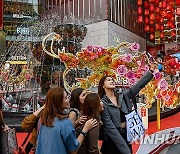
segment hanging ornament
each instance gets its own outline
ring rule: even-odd
[[[149,2],[148,1],[144,1],[144,8],[148,9],[149,7]]]
[[[160,30],[160,24],[158,22],[156,25],[155,23],[155,28],[156,30]]]
[[[172,5],[168,3],[167,6],[167,10],[171,10],[172,9]]]
[[[160,8],[158,7],[155,8],[155,13],[158,13],[156,14],[160,13]]]
[[[160,38],[164,38],[164,32],[160,32]]]
[[[138,18],[138,23],[142,23],[143,22],[143,18],[144,17],[140,16]]]
[[[150,3],[153,3],[155,1],[153,0],[149,0]]]
[[[150,19],[147,17],[145,17],[145,24],[149,24]]]
[[[147,16],[149,15],[149,10],[147,9],[145,10],[144,11],[144,15]]]
[[[150,27],[150,32],[153,33],[154,31],[154,27]]]
[[[160,18],[160,23],[164,23],[164,18]]]
[[[176,8],[176,15],[179,16],[180,16],[180,7]]]
[[[154,25],[154,20],[150,20],[150,25]]]
[[[159,22],[160,20],[160,16],[156,16],[155,18],[156,22]]]
[[[180,0],[176,0],[176,6],[180,6]]]
[[[154,34],[150,34],[150,39],[153,40],[154,40],[155,37]]]
[[[138,6],[142,6],[142,0],[138,0]]]
[[[160,30],[163,31],[164,29],[164,25],[161,24],[160,26]]]
[[[142,13],[142,7],[138,7],[138,14],[141,15]]]
[[[150,14],[150,20],[154,20],[155,19],[155,15],[154,14]]]
[[[163,10],[161,14],[163,18],[167,16],[167,11]]]
[[[154,12],[154,5],[152,4],[150,4],[149,7],[150,12]]]
[[[164,8],[165,9],[167,5],[166,0],[164,0],[162,3],[162,8]]]
[[[150,26],[149,25],[145,25],[145,32],[149,32],[150,28]]]
[[[155,0],[154,2],[157,7],[159,4],[159,0]]]

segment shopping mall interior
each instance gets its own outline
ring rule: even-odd
[[[180,124],[178,120],[180,117],[180,0],[0,0],[0,82],[1,94],[0,101],[2,105],[2,111],[4,123],[10,128],[15,128],[18,146],[21,146],[29,131],[22,129],[21,124],[24,118],[30,115],[43,106],[46,101],[46,96],[49,89],[56,87],[63,87],[70,96],[75,88],[82,88],[97,94],[100,79],[105,75],[114,78],[115,88],[119,93],[123,93],[140,81],[142,77],[156,65],[152,73],[154,78],[145,85],[142,86],[140,91],[136,96],[137,108],[144,126],[145,134],[140,140],[132,142],[132,153],[143,154],[179,154],[180,148]],[[99,140],[97,145],[101,148],[104,142]]]

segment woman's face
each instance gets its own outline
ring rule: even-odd
[[[83,90],[79,97],[79,100],[82,105],[84,102],[84,100],[87,95],[87,91],[85,90]]]
[[[70,108],[69,97],[65,91],[64,90],[64,94],[62,106],[61,105],[62,110],[67,109],[69,109]]]
[[[114,89],[115,87],[115,83],[113,78],[111,77],[107,77],[104,82],[103,88],[106,89]]]

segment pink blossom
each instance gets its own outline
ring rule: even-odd
[[[125,55],[122,59],[123,61],[128,62],[132,62],[132,55],[130,54],[125,54]]]
[[[163,91],[167,90],[168,88],[168,84],[166,80],[163,79],[162,78],[158,84],[158,89],[162,90]]]
[[[93,46],[91,45],[86,46],[85,48],[87,51],[92,52],[93,50]]]
[[[165,101],[169,101],[170,97],[168,94],[163,97],[163,98]]]
[[[137,82],[137,79],[135,78],[130,78],[132,79],[128,79],[128,84],[133,85]]]
[[[125,65],[119,65],[117,69],[118,74],[121,76],[125,76],[125,75],[127,71],[127,69]]]
[[[149,66],[147,65],[144,66],[144,70],[145,72],[149,71]]]
[[[126,77],[129,79],[131,79],[135,77],[135,73],[131,70],[126,73]]]
[[[140,49],[140,45],[139,44],[135,42],[136,43],[132,43],[130,48],[132,52],[133,51],[138,51]]]
[[[161,73],[160,72],[155,70],[153,74],[155,78],[155,80],[162,78],[161,77]]]

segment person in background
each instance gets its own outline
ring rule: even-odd
[[[42,111],[45,105],[44,105],[41,107],[36,111],[30,115],[24,118],[24,120],[23,120],[21,125],[22,129],[30,132],[32,131],[31,138],[28,142],[25,148],[26,153],[28,154],[31,150],[36,144],[37,132],[37,126],[41,111]]]
[[[41,114],[40,119],[40,128],[38,136],[36,154],[65,154],[69,153],[73,154],[77,152],[80,146],[89,130],[97,126],[97,120],[93,119],[88,120],[85,124],[77,139],[76,140],[75,130],[72,123],[68,118],[67,114],[63,112],[65,109],[69,109],[70,107],[69,99],[67,94],[63,88],[57,87],[59,88],[53,88],[49,90],[46,97],[46,101],[45,106]]]
[[[128,109],[133,109],[132,104],[132,103],[129,98],[132,93],[135,97],[143,87],[153,78],[153,74],[152,74],[155,67],[156,67],[155,64],[151,64],[151,69],[133,86],[129,89],[119,93],[115,92],[115,84],[114,79],[110,76],[105,76],[100,79],[98,87],[98,93],[103,103],[103,110],[101,113],[101,119],[103,123],[103,128],[105,132],[105,136],[102,144],[101,151],[104,154],[128,154],[132,153],[132,149],[131,145],[127,140],[126,120],[125,115],[128,114]],[[126,101],[129,107],[127,108],[125,101]]]
[[[71,106],[69,114],[69,118],[72,122],[75,127],[79,124],[83,124],[87,118],[86,116],[82,115],[83,109],[84,100],[87,95],[87,91],[85,89],[81,88],[77,88],[73,90],[71,94],[70,102],[70,106]]]
[[[87,117],[87,119],[91,119],[92,118],[97,120],[98,121],[98,125],[92,129],[88,132],[86,137],[85,138],[85,139],[77,153],[80,154],[99,154],[98,141],[100,125],[99,126],[100,116],[100,112],[102,111],[102,107],[100,101],[99,95],[96,93],[90,93],[92,94],[88,94],[85,98],[83,106],[83,115]],[[76,128],[77,135],[79,135],[83,128],[84,124],[79,124]]]

